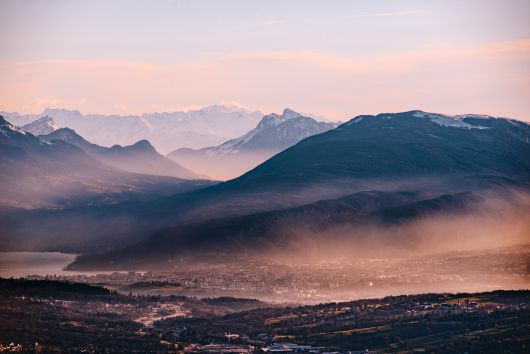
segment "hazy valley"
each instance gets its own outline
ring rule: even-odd
[[[56,129],[40,140],[4,122],[3,147],[15,151],[4,155],[6,166],[23,166],[41,174],[68,176],[74,171],[86,178],[95,178],[103,169],[108,176],[138,176],[135,181],[148,180],[152,189],[157,187],[150,179],[169,181],[181,190],[163,191],[168,194],[130,197],[120,192],[121,201],[99,199],[96,206],[91,206],[93,195],[86,182],[72,182],[83,196],[84,204],[74,197],[65,210],[21,209],[4,206],[3,217],[2,251],[57,251],[82,253],[86,255],[71,265],[72,269],[145,269],[163,267],[167,261],[210,252],[232,255],[249,255],[279,260],[327,259],[364,254],[374,257],[395,252],[428,253],[433,248],[447,251],[499,246],[525,242],[530,231],[528,185],[530,173],[530,127],[525,123],[507,119],[473,115],[452,117],[415,111],[374,116],[359,116],[331,130],[330,123],[320,123],[286,109],[283,114],[265,116],[257,128],[246,135],[211,150],[211,156],[248,154],[268,148],[285,149],[263,163],[237,178],[223,183],[194,180],[172,180],[168,177],[150,176],[146,173],[171,175],[180,166],[157,152],[146,140],[131,146],[106,148],[90,143],[68,128]],[[4,169],[7,182],[25,189],[25,198],[35,198],[23,182]],[[47,161],[71,170],[47,169],[42,166],[43,161]],[[24,198],[14,195],[8,206],[23,202]],[[141,176],[129,174],[123,170],[145,173]],[[189,172],[184,178],[203,177]],[[75,166],[59,153],[71,159],[75,156]],[[38,189],[50,193],[50,187]]]

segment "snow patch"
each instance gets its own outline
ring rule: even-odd
[[[442,126],[451,127],[473,129],[491,129],[487,127],[475,126],[462,121],[466,118],[488,119],[491,117],[480,115],[466,115],[452,116],[448,115],[427,113],[419,111],[417,111],[412,115],[419,118],[428,118],[433,122],[438,124]]]
[[[354,123],[357,123],[363,120],[364,117],[358,117],[354,119],[353,120],[346,124],[346,126],[348,126]]]
[[[147,121],[144,118],[140,117],[140,120],[152,131],[154,131],[154,127]]]
[[[0,132],[5,136],[8,138],[10,138],[10,137],[7,131],[5,131],[1,128],[0,127]]]
[[[428,134],[428,136],[442,140],[442,138],[432,134]]]

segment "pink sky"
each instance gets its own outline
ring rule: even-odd
[[[279,112],[286,108],[320,115],[332,120],[347,120],[359,114],[421,110],[451,114],[478,113],[530,121],[530,2],[515,0],[398,0],[351,1],[345,0],[314,1],[310,0],[271,1],[245,0],[164,0],[149,2],[144,0],[86,1],[65,2],[58,0],[20,2],[6,0],[0,2],[0,110],[23,113],[40,113],[46,108],[78,109],[82,113],[118,114],[122,115],[194,109],[224,102],[237,102],[250,110],[260,110],[265,113]]]
[[[285,52],[232,54],[170,66],[153,63],[128,61],[59,60],[28,62],[0,61],[0,106],[2,110],[23,113],[40,113],[45,108],[79,109],[82,113],[127,114],[194,109],[222,102],[235,101],[252,110],[261,110],[265,113],[279,112],[285,107],[321,115],[333,120],[347,120],[359,114],[375,114],[385,111],[394,112],[418,109],[449,114],[478,113],[530,121],[530,39],[469,47],[456,44],[433,45],[420,51],[398,53],[363,59],[348,59],[324,53],[312,52]]]

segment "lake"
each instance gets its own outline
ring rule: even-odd
[[[97,271],[89,272],[74,272],[61,270],[76,259],[76,255],[56,252],[0,252],[0,277],[7,278],[13,277],[15,278],[24,277],[28,275],[76,275],[83,274],[87,275],[100,274],[111,274],[112,272]]]

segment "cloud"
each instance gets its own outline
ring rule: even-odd
[[[391,13],[373,14],[359,15],[345,16],[330,18],[326,18],[327,20],[332,19],[343,19],[352,18],[375,17],[401,16],[414,15],[431,12],[434,10],[416,10],[414,11],[401,12]],[[293,22],[296,20],[278,20],[274,21],[252,24],[238,27],[236,28],[244,28],[274,25],[289,22]]]
[[[40,110],[43,108],[55,108],[59,104],[59,100],[50,100],[38,98],[34,98],[36,99],[31,100],[23,105],[22,109],[31,110],[37,109]]]
[[[246,107],[237,102],[231,101],[227,102],[221,102],[220,105],[228,108],[233,107],[241,108],[245,108]]]
[[[90,105],[92,105],[92,102],[89,100],[85,98],[82,98],[80,99],[72,101],[75,103],[73,104],[77,104],[81,106]]]
[[[425,13],[431,12],[434,10],[418,10],[414,11],[403,12],[391,13],[374,14],[358,15],[346,16],[331,18],[334,19],[340,19],[353,18],[372,17],[376,17],[397,16],[403,16],[420,14]]]
[[[54,97],[49,101],[67,109],[78,109],[80,105],[73,102],[81,97],[89,97],[92,102],[91,113],[114,114],[118,113],[137,114],[165,111],[200,109],[204,104],[244,102],[247,109],[254,110],[259,107],[264,113],[281,112],[285,107],[326,117],[331,120],[346,120],[360,114],[372,114],[420,109],[450,114],[481,113],[530,121],[530,102],[527,98],[530,92],[530,39],[474,46],[446,43],[430,46],[421,51],[413,51],[360,59],[346,58],[319,52],[275,52],[234,54],[171,66],[152,63],[114,61],[66,61],[14,62],[0,61],[0,68],[6,75],[0,82],[0,110],[39,113],[43,110],[37,107],[43,100],[26,105],[37,97]],[[226,102],[227,96],[234,102]]]
[[[115,104],[113,107],[125,112],[125,110],[126,112],[128,108],[129,107],[123,104]]]
[[[156,112],[187,112],[191,110],[199,110],[205,107],[205,106],[198,105],[194,105],[175,107],[168,106],[161,104],[152,104],[151,106],[154,110]]]

